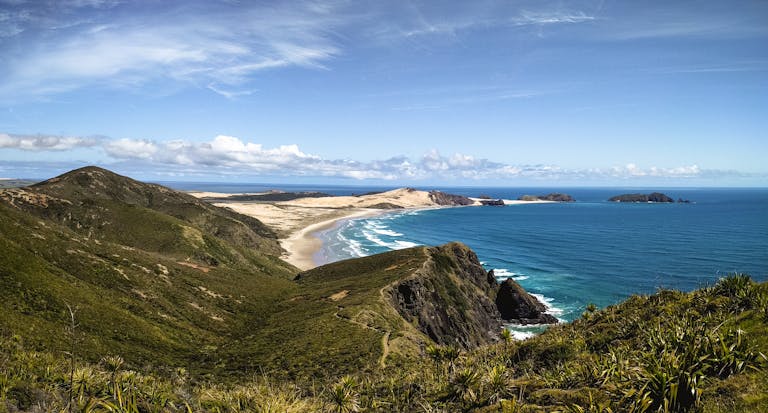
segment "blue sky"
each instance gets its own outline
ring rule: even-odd
[[[67,1],[0,0],[0,177],[49,177],[79,166],[97,164],[140,179],[165,180],[374,184],[722,186],[768,186],[768,1],[434,1],[320,1],[316,2],[71,0]]]

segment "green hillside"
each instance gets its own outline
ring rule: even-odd
[[[218,346],[245,314],[262,314],[277,300],[295,288],[284,265],[273,265],[268,257],[251,257],[252,264],[225,264],[206,266],[175,254],[160,254],[151,242],[148,250],[97,238],[89,238],[58,224],[0,205],[0,299],[3,315],[0,319],[2,329],[28,338],[41,348],[64,349],[64,329],[68,316],[66,305],[77,308],[81,355],[94,361],[107,352],[118,352],[136,365],[153,364],[181,365],[206,362],[201,356],[205,346]],[[159,235],[164,228],[158,223],[173,222],[167,218],[148,222],[148,228],[154,228]],[[220,258],[225,253],[214,251]],[[260,270],[269,266],[270,272]]]
[[[333,264],[297,275],[298,270],[276,257],[281,251],[273,233],[256,219],[204,203],[162,186],[146,184],[89,166],[26,188],[0,190],[0,310],[0,329],[7,335],[20,335],[31,348],[60,351],[68,350],[68,306],[76,309],[78,358],[96,362],[102,355],[118,353],[134,368],[185,368],[195,376],[242,377],[258,371],[281,377],[312,381],[384,366],[391,360],[407,359],[418,355],[425,342],[456,342],[467,348],[497,340],[501,325],[495,314],[485,273],[473,253],[459,243],[445,248],[418,248]],[[449,312],[438,313],[432,306],[420,318],[404,319],[390,291],[397,281],[416,277],[427,281],[442,292],[435,297]],[[421,324],[430,313],[453,324],[430,336]],[[450,312],[457,302],[463,308],[484,298],[488,305],[476,311]]]

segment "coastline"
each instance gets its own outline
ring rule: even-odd
[[[200,199],[215,198],[213,205],[231,209],[239,213],[257,218],[277,233],[278,241],[285,252],[280,258],[304,271],[325,264],[316,261],[315,256],[323,246],[322,240],[317,236],[318,232],[331,229],[340,221],[375,216],[395,211],[458,207],[459,205],[441,205],[430,197],[430,193],[406,188],[386,192],[354,196],[342,196],[307,198],[302,198],[286,201],[248,201],[229,199],[241,194],[230,194],[201,191],[188,191],[187,193]],[[504,205],[513,205],[550,203],[554,201],[529,201],[502,199]],[[473,203],[465,206],[482,206],[480,198],[468,198]]]
[[[316,234],[323,231],[331,229],[341,221],[372,217],[398,211],[413,211],[428,210],[438,208],[477,207],[482,205],[475,204],[466,206],[423,206],[392,210],[382,209],[352,209],[345,215],[312,223],[291,233],[288,237],[278,240],[286,252],[280,258],[304,271],[305,271],[327,263],[316,262],[315,255],[323,248],[323,242]],[[555,202],[540,200],[534,201],[504,200],[504,206],[517,205],[551,203]]]
[[[387,210],[375,209],[353,209],[344,215],[310,224],[292,233],[288,237],[279,240],[281,246],[286,252],[280,258],[304,271],[322,265],[315,260],[315,254],[323,247],[322,240],[315,235],[319,232],[333,228],[338,222],[346,220],[377,216],[387,212]]]

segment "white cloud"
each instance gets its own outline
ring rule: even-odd
[[[622,167],[613,167],[606,171],[596,169],[589,171],[594,175],[606,174],[614,177],[621,178],[655,177],[670,178],[688,178],[697,177],[701,175],[703,171],[697,165],[681,166],[669,168],[664,168],[653,166],[649,168],[645,169],[639,167],[633,163],[629,163]]]
[[[104,144],[104,150],[111,156],[118,159],[134,159],[147,160],[159,163],[185,165],[192,166],[237,167],[253,171],[273,171],[284,170],[290,174],[290,170],[301,171],[300,164],[319,160],[318,157],[304,153],[295,145],[282,145],[276,148],[265,149],[261,144],[245,142],[238,138],[224,135],[219,135],[209,142],[193,143],[177,140],[160,143],[144,140],[122,139]]]
[[[79,147],[88,147],[96,145],[100,139],[93,137],[71,137],[48,135],[20,135],[0,133],[0,148],[18,149],[28,151],[64,151],[73,149]]]
[[[174,169],[185,173],[230,174],[236,171],[246,175],[300,176],[349,178],[359,180],[413,181],[417,180],[472,181],[476,182],[521,179],[545,182],[572,181],[598,182],[602,181],[641,182],[653,180],[690,180],[698,178],[715,178],[720,175],[734,177],[739,173],[700,169],[698,165],[666,167],[641,167],[634,163],[606,168],[563,169],[555,165],[522,165],[493,161],[462,153],[446,156],[434,149],[415,160],[402,156],[364,162],[346,159],[325,159],[317,155],[304,152],[295,144],[280,145],[271,148],[233,136],[219,135],[208,141],[198,142],[175,140],[161,142],[145,139],[117,139],[36,135],[15,135],[0,133],[0,148],[10,148],[28,151],[65,151],[81,148],[102,149],[106,155],[117,161],[138,163],[149,169]]]
[[[298,4],[256,4],[232,6],[201,3],[191,7],[180,7],[176,2],[169,2],[157,7],[152,14],[136,15],[139,10],[129,3],[123,6],[113,2],[93,0],[60,5],[59,13],[53,13],[44,4],[31,4],[12,13],[0,11],[0,37],[10,38],[24,33],[24,40],[35,47],[13,47],[22,43],[0,43],[4,64],[0,71],[0,99],[17,99],[24,96],[42,96],[90,85],[139,85],[156,80],[170,80],[195,85],[215,85],[211,90],[226,96],[227,86],[244,84],[255,73],[280,67],[297,66],[316,69],[325,67],[323,63],[340,53],[330,34],[343,20],[332,7],[321,8]],[[132,8],[134,13],[118,13],[101,10],[121,7]],[[82,19],[70,24],[74,16]]]
[[[146,140],[120,139],[106,143],[103,147],[106,153],[113,157],[120,158],[151,159],[159,150],[158,146],[153,142]]]
[[[553,12],[549,11],[539,12],[532,12],[528,11],[522,13],[521,16],[512,19],[513,24],[524,25],[533,24],[538,25],[583,23],[595,20],[595,17],[588,15],[583,12],[564,12]]]

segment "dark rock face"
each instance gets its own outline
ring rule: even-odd
[[[530,324],[551,324],[559,322],[554,316],[545,313],[546,309],[545,305],[524,290],[518,283],[511,279],[507,279],[502,283],[496,296],[495,302],[502,318],[506,321],[512,323],[525,325]]]
[[[403,207],[402,206],[387,202],[381,202],[383,203],[378,203],[367,207],[365,208],[374,209],[403,209]]]
[[[504,321],[524,324],[557,323],[556,318],[544,313],[545,307],[513,281],[516,287],[514,295],[504,291],[504,284],[500,287],[491,271],[486,273],[474,252],[462,244],[452,243],[446,245],[427,249],[431,261],[414,275],[395,284],[388,291],[390,301],[401,316],[437,343],[443,345],[454,345],[467,349],[497,341]],[[500,302],[498,294],[504,294]]]
[[[481,205],[486,206],[505,206],[504,201],[500,199],[496,200],[488,199],[489,200],[484,199],[480,201]]]
[[[518,200],[527,201],[542,201],[565,202],[574,202],[575,200],[571,195],[560,193],[551,193],[546,195],[524,195],[518,198]]]
[[[469,198],[464,196],[458,195],[449,194],[439,191],[430,191],[429,196],[432,201],[439,205],[448,206],[461,206],[472,205],[474,202]]]
[[[616,196],[610,198],[609,201],[614,202],[643,202],[666,203],[673,203],[675,200],[662,193],[654,192],[650,194],[624,194]]]
[[[462,244],[452,243],[443,246],[428,248],[429,262],[412,276],[399,282],[388,290],[391,302],[402,317],[437,343],[443,345],[453,345],[466,349],[497,341],[501,330],[501,322],[493,299],[497,285],[494,279],[487,274],[480,264],[474,252]]]

